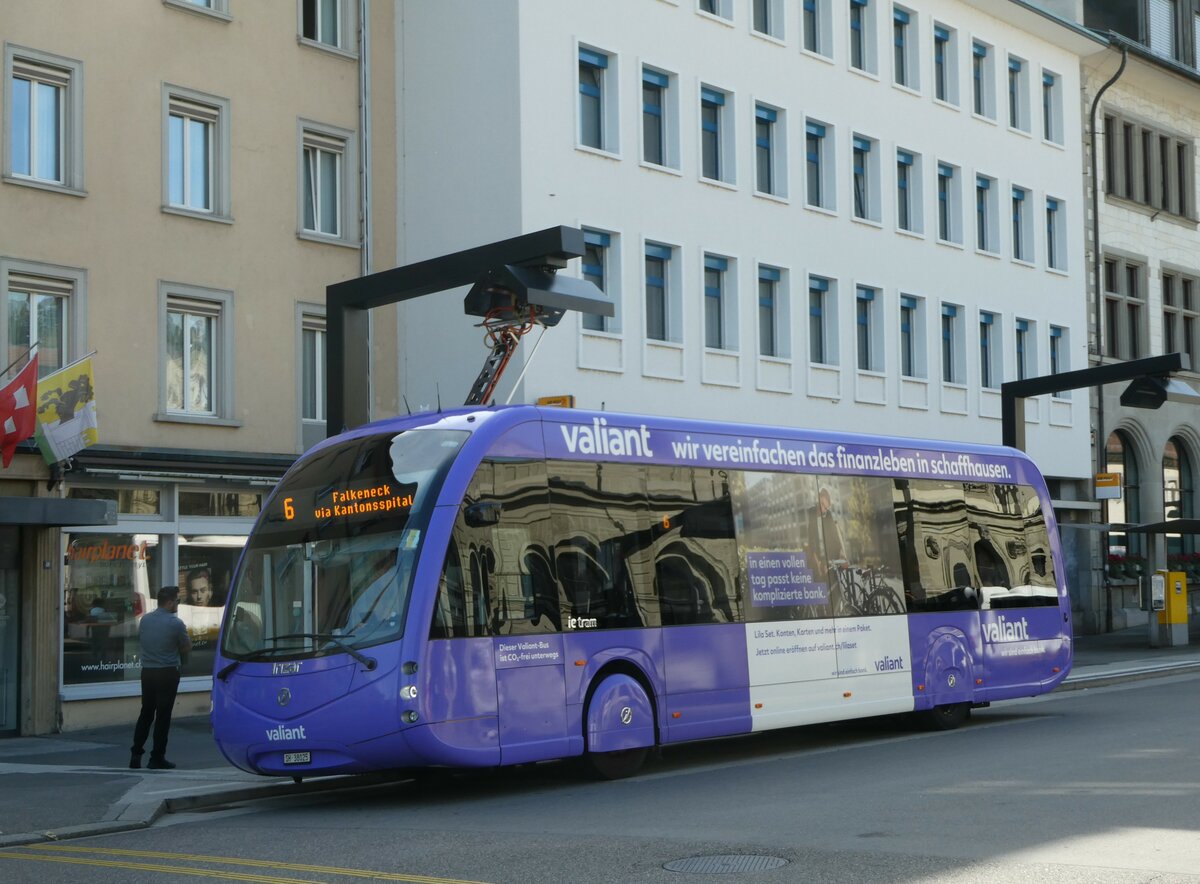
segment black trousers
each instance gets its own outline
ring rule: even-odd
[[[177,667],[161,668],[143,668],[141,674],[141,709],[135,728],[131,752],[135,755],[141,755],[153,723],[153,746],[150,758],[161,760],[165,758],[169,729],[181,674]]]

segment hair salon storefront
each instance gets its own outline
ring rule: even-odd
[[[176,715],[207,713],[215,645],[232,576],[249,531],[269,491],[292,460],[284,457],[207,464],[164,457],[156,463],[140,451],[137,464],[113,454],[87,453],[53,493],[62,497],[23,498],[56,507],[52,518],[12,525],[15,508],[0,523],[0,596],[16,596],[22,610],[14,611],[12,601],[0,608],[0,658],[0,675],[12,688],[0,694],[0,735],[47,733],[134,721],[139,703],[141,662],[137,628],[141,617],[155,608],[158,588],[176,583],[181,589],[180,615],[191,637],[193,650],[183,669]],[[45,489],[45,481],[30,484],[30,490]],[[26,504],[21,517],[31,515]]]

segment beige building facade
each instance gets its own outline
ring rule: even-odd
[[[0,369],[19,369],[31,344],[38,343],[42,376],[92,352],[100,442],[61,467],[50,468],[30,442],[21,446],[0,482],[0,734],[34,734],[134,719],[138,693],[137,617],[154,606],[157,587],[178,583],[185,593],[181,612],[197,647],[183,671],[179,713],[207,711],[215,634],[234,565],[266,493],[299,453],[324,435],[324,301],[326,285],[396,264],[394,4],[369,0],[321,0],[262,3],[243,0],[125,0],[84,4],[58,0],[9,0],[0,6],[3,76],[0,179]],[[373,412],[395,414],[397,353],[394,309],[374,310],[371,334]]]

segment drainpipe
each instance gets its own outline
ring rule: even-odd
[[[359,172],[358,176],[360,209],[359,214],[360,276],[367,276],[372,270],[372,181],[371,166],[372,158],[370,40],[369,18],[370,14],[370,0],[359,0],[358,19],[358,44],[359,50],[358,73],[358,121],[359,135],[358,158]],[[373,311],[367,311],[367,353],[371,352],[373,336]],[[373,406],[373,374],[369,356],[367,361],[368,373],[368,410]]]
[[[1097,355],[1099,359],[1103,359],[1103,311],[1102,266],[1100,242],[1098,164],[1098,149],[1096,135],[1096,115],[1101,97],[1122,75],[1127,63],[1127,48],[1121,44],[1121,62],[1116,72],[1098,91],[1092,101],[1089,114],[1089,136],[1091,144],[1090,164],[1092,225],[1094,305]],[[1097,387],[1097,400],[1095,473],[1104,472],[1106,465],[1106,437],[1104,433],[1104,410],[1103,387]],[[1106,587],[1105,632],[1112,632],[1112,601],[1105,575],[1103,579]],[[1106,555],[1107,545],[1107,531],[1102,537],[1102,557]],[[1102,558],[1101,573],[1107,575],[1105,565],[1106,559]]]

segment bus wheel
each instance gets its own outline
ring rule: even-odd
[[[591,769],[603,779],[617,779],[631,776],[639,770],[656,741],[655,715],[652,701],[640,683],[626,673],[612,673],[603,678],[590,694],[584,717],[586,755]]]
[[[936,706],[924,713],[924,721],[930,729],[943,731],[956,729],[967,722],[970,716],[971,704],[963,702]]]
[[[636,773],[642,766],[649,752],[649,746],[630,749],[620,750],[609,752],[589,752],[587,756],[588,762],[593,772],[603,779],[612,780],[626,778]]]

